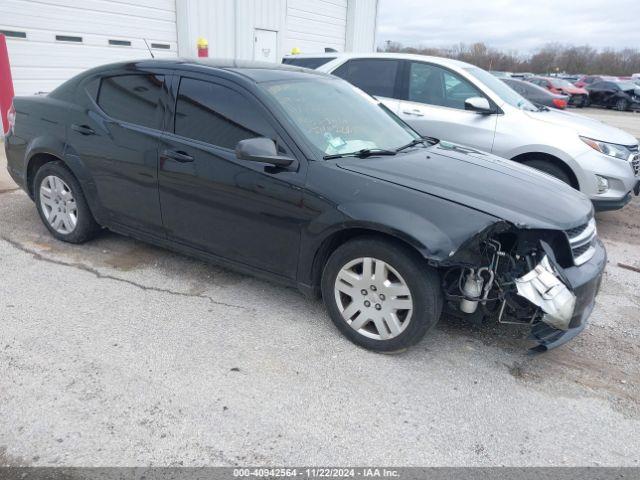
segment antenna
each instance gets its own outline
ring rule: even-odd
[[[148,44],[146,39],[143,38],[143,40],[148,49],[152,59],[155,59],[155,57],[151,49]]]

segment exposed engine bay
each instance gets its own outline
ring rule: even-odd
[[[535,325],[542,323],[554,330],[565,331],[569,329],[576,305],[576,296],[562,270],[575,264],[569,238],[563,231],[520,229],[504,222],[493,226],[475,237],[466,245],[451,256],[449,264],[442,277],[444,293],[448,308],[452,313],[469,318],[476,322],[492,319],[504,324]]]

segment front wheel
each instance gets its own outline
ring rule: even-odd
[[[628,107],[628,103],[626,99],[620,98],[622,99],[618,99],[615,106],[616,110],[621,111],[626,111]]]
[[[390,241],[373,237],[363,237],[348,242],[337,249],[330,257],[323,272],[321,289],[324,301],[333,322],[342,333],[354,343],[368,349],[383,352],[394,352],[403,350],[419,342],[438,321],[442,311],[442,297],[438,273],[427,265],[421,257],[407,247]]]

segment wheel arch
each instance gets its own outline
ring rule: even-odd
[[[562,159],[552,154],[543,152],[537,152],[528,152],[519,154],[511,158],[512,161],[524,164],[528,161],[533,160],[544,160],[549,162],[560,168],[570,178],[571,186],[577,190],[581,190],[578,179],[572,168]]]
[[[71,173],[78,181],[82,190],[92,215],[98,220],[102,217],[98,214],[101,210],[97,195],[95,191],[95,187],[87,170],[82,163],[79,157],[75,155],[60,153],[66,151],[65,147],[57,148],[51,148],[33,145],[28,151],[25,170],[26,174],[25,183],[26,191],[31,199],[35,201],[35,194],[34,181],[37,171],[45,164],[56,161],[60,161]]]
[[[326,236],[315,250],[310,267],[310,275],[308,279],[313,295],[317,297],[320,295],[320,284],[323,270],[326,263],[331,254],[338,248],[348,242],[357,238],[364,237],[374,237],[394,243],[412,252],[420,258],[427,260],[424,255],[424,246],[417,240],[408,236],[380,226],[354,225],[334,231]]]
[[[34,182],[37,171],[44,165],[51,162],[60,161],[65,163],[62,157],[47,151],[40,151],[32,153],[27,162],[26,173],[26,184],[27,192],[31,199],[35,200],[35,189]]]

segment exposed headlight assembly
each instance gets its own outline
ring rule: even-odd
[[[623,160],[628,160],[631,153],[626,146],[603,142],[586,137],[579,136],[581,140],[595,150],[606,155],[614,157]]]

